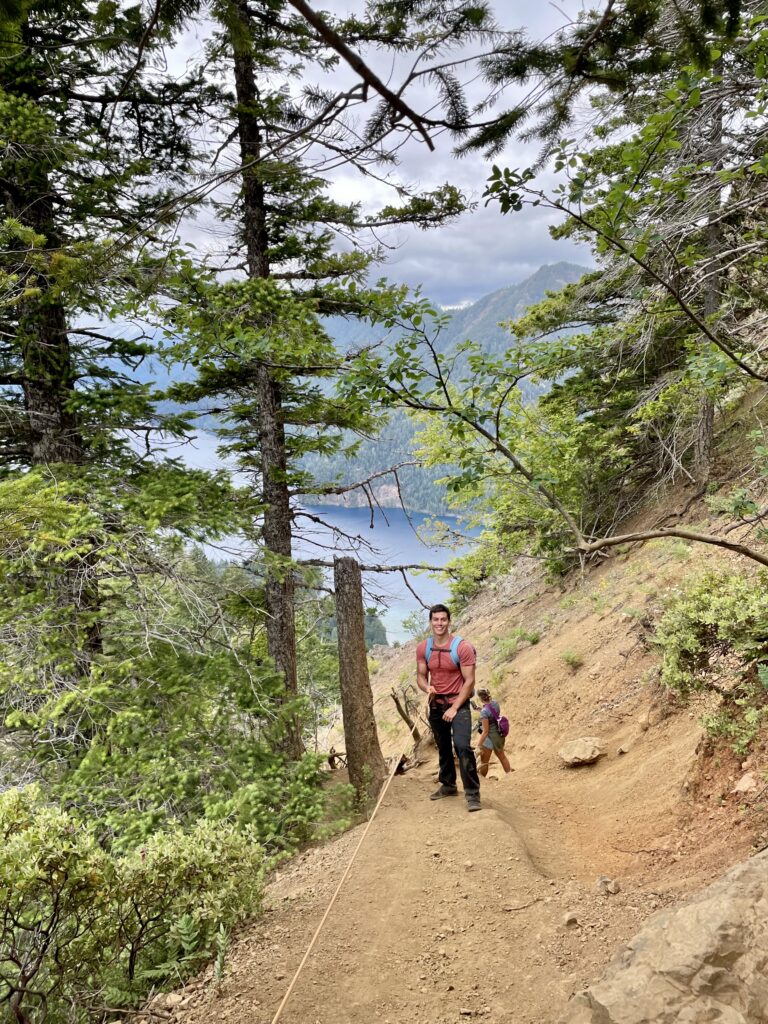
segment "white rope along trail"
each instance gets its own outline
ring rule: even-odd
[[[345,870],[314,933],[305,953],[270,1024],[277,1024],[288,1001],[299,977],[310,955],[342,887],[348,876],[355,859],[364,841],[380,807],[402,759],[405,755],[411,740],[418,719],[426,709],[429,699],[428,695],[415,720],[414,725],[409,732],[409,736],[400,755],[395,758],[392,768],[382,788],[376,804],[360,839],[352,854]]]

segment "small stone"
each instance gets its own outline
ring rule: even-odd
[[[473,862],[470,860],[464,862],[464,868],[469,869],[473,868]]]
[[[463,1016],[473,1016],[474,1012],[473,1010],[466,1008],[459,1008],[459,1014]]]
[[[578,918],[575,912],[567,912],[563,915],[562,922],[565,927],[572,927],[578,925]]]
[[[758,787],[759,783],[755,775],[751,772],[747,772],[736,784],[731,791],[732,793],[737,794],[749,793],[755,791]]]
[[[604,875],[599,875],[596,884],[597,892],[602,895],[615,894],[620,891],[620,887],[619,883]]]
[[[630,747],[624,744],[619,747],[617,751],[618,755],[623,755],[629,752]]]

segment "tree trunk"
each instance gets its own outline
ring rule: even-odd
[[[21,380],[26,418],[25,436],[21,443],[27,446],[31,464],[37,466],[59,463],[76,464],[83,460],[83,447],[76,417],[72,407],[75,389],[75,372],[64,307],[60,301],[51,297],[45,280],[42,276],[38,283],[41,293],[38,297],[23,304],[18,326],[18,336],[22,361]],[[4,191],[4,204],[11,214],[45,238],[48,249],[55,252],[60,243],[54,220],[52,188],[44,175],[34,188],[23,190],[19,182]]]
[[[265,591],[268,653],[284,680],[286,701],[294,699],[298,692],[295,627],[294,578],[291,565],[292,520],[287,475],[287,458],[280,386],[268,367],[257,362],[253,368],[258,416],[255,426],[259,435],[263,507],[263,536],[267,554]],[[270,277],[265,191],[260,176],[262,132],[257,114],[257,80],[252,48],[236,32],[231,32],[237,107],[238,134],[242,169],[243,230],[249,276],[254,279]],[[292,759],[299,759],[304,751],[299,719],[291,714],[280,748]],[[250,38],[250,16],[246,0],[237,0],[236,8],[245,40]]]
[[[364,633],[364,610],[362,596],[361,570],[356,560],[350,557],[335,557],[334,562],[334,585],[336,602],[341,696],[345,739],[349,776],[362,805],[376,794],[386,774],[386,768],[379,743],[373,709],[373,701],[368,672]]]
[[[294,571],[291,560],[292,524],[289,494],[286,482],[286,458],[284,429],[280,416],[280,397],[279,386],[265,366],[258,365],[255,372],[261,459],[262,493],[264,507],[263,536],[266,553],[265,589],[267,650],[284,680],[286,700],[294,698],[298,691],[294,600],[295,596]],[[290,758],[299,759],[304,751],[299,720],[294,714],[287,719],[282,747]]]
[[[40,281],[41,295],[23,306],[19,322],[19,338],[22,362],[21,380],[26,418],[23,443],[28,449],[28,456],[32,466],[78,465],[84,463],[85,453],[77,416],[73,409],[76,375],[68,331],[66,309],[59,300],[51,298],[45,278]],[[76,618],[75,626],[82,630],[84,641],[76,643],[74,651],[78,676],[84,678],[90,675],[93,660],[102,650],[100,611],[101,603],[98,585],[99,558],[94,550],[71,563],[61,597],[73,608]],[[11,209],[18,208],[18,217],[45,237],[49,248],[56,249],[59,243],[48,181],[44,179],[40,184],[41,194],[31,194],[22,202],[21,196],[6,197]]]
[[[242,168],[243,231],[246,246],[249,274],[252,278],[267,278],[270,274],[267,224],[264,187],[260,177],[261,166],[262,129],[256,112],[258,99],[256,69],[250,44],[229,33],[233,51],[235,86],[238,107],[237,111],[238,135]],[[246,0],[237,0],[236,9],[242,32],[246,39],[250,39],[250,16]]]
[[[32,465],[49,465],[57,463],[76,464],[82,461],[82,444],[74,413],[68,407],[74,395],[74,374],[64,312],[59,303],[46,304],[44,299],[26,320],[23,341],[23,389]]]

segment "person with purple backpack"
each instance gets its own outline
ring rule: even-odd
[[[495,753],[507,775],[513,771],[504,749],[505,740],[509,730],[509,723],[507,718],[501,715],[501,710],[497,701],[493,700],[490,691],[486,688],[478,688],[477,695],[483,702],[483,706],[480,712],[480,722],[478,726],[480,733],[477,744],[477,749],[480,754],[479,774],[483,777],[487,776],[491,755]]]

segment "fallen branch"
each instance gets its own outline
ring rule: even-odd
[[[406,706],[403,705],[394,687],[391,691],[391,697],[400,716],[410,729],[415,743],[418,744],[421,740],[421,736],[416,724],[411,717]]]
[[[677,538],[727,549],[768,567],[768,555],[735,541],[730,541],[712,534],[704,534],[682,528],[666,528],[666,529],[642,531],[602,538],[590,542],[582,541],[573,549],[580,554],[586,555],[598,552],[605,548],[627,543],[644,542],[652,539],[669,538]]]
[[[528,908],[536,903],[541,901],[541,897],[535,897],[534,899],[526,903],[521,905],[504,907],[505,912],[512,912],[517,911]]]

